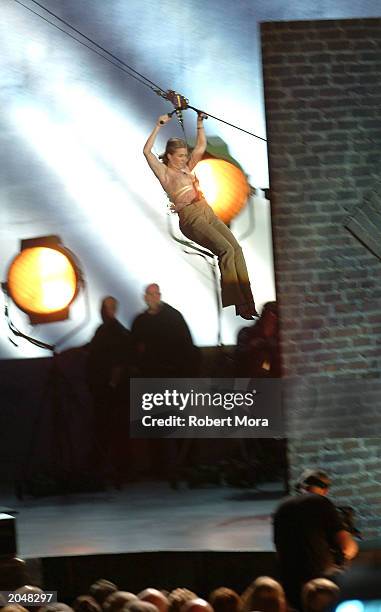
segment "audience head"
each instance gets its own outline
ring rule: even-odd
[[[135,600],[137,600],[137,596],[132,593],[124,591],[115,591],[108,596],[104,601],[103,608],[104,612],[117,612],[123,608],[126,605],[131,603]]]
[[[144,299],[147,305],[150,312],[155,312],[159,309],[161,302],[161,294],[159,286],[155,283],[151,283],[145,288]]]
[[[197,597],[187,601],[181,608],[181,612],[214,612],[211,606],[208,602],[203,599]]]
[[[243,608],[244,612],[256,611],[263,612],[285,612],[286,608],[286,600],[283,588],[279,582],[268,576],[261,576],[252,582],[251,584],[242,595]]]
[[[26,608],[18,604],[10,604],[3,607],[1,607],[1,612],[27,612]]]
[[[143,601],[145,601],[154,604],[158,608],[159,612],[167,612],[168,608],[168,600],[166,596],[160,591],[154,588],[147,588],[138,594],[138,598]]]
[[[103,322],[106,322],[115,319],[118,306],[118,301],[115,297],[111,296],[107,296],[102,299],[101,306],[101,315]]]
[[[277,303],[274,301],[265,303],[263,307],[260,319],[257,325],[260,325],[263,337],[268,338],[272,338],[277,335],[278,329],[278,314]]]
[[[225,587],[221,587],[214,590],[209,596],[209,602],[213,608],[214,612],[240,612],[242,603],[240,596],[233,590]]]
[[[105,579],[100,579],[93,583],[90,587],[89,592],[91,596],[95,599],[100,606],[102,606],[106,598],[111,594],[117,591],[118,587],[113,583]]]
[[[94,598],[90,595],[81,595],[75,599],[72,606],[75,612],[101,612],[101,607]]]
[[[177,588],[170,592],[168,596],[169,612],[180,612],[181,607],[187,602],[192,600],[197,599],[197,594],[185,588]]]
[[[44,591],[38,587],[33,585],[25,585],[15,590],[15,594],[25,595],[27,596],[31,594],[35,595],[39,595],[44,593]],[[31,612],[36,612],[45,606],[42,604],[39,606],[31,606],[25,605],[24,607]]]
[[[324,578],[317,578],[310,581],[303,586],[301,598],[303,610],[305,612],[322,612],[325,610],[329,609],[339,600],[340,590],[336,584],[329,580]]]

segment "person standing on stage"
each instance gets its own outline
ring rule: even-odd
[[[149,165],[172,203],[171,209],[179,215],[179,225],[182,232],[187,238],[208,249],[217,256],[221,275],[221,299],[223,307],[235,304],[236,314],[246,319],[251,319],[257,315],[244,256],[241,247],[228,227],[216,216],[200,191],[197,177],[191,172],[203,157],[207,144],[203,123],[204,115],[198,112],[196,145],[190,155],[185,140],[172,138],[167,141],[165,153],[161,156],[162,162],[151,152],[160,128],[171,120],[169,115],[160,116],[144,147],[143,151]]]
[[[280,354],[278,336],[278,311],[276,302],[273,301],[265,303],[259,320],[250,326],[244,327],[239,331],[237,338],[237,344],[235,355],[236,376],[244,378],[248,377],[253,378],[277,378],[281,377]]]
[[[102,477],[108,469],[111,469],[115,484],[121,483],[124,467],[129,427],[129,414],[128,405],[129,397],[128,384],[129,370],[132,359],[132,345],[131,332],[117,320],[118,300],[112,296],[107,296],[102,299],[100,312],[103,323],[98,327],[87,347],[88,356],[87,361],[87,380],[93,400],[94,422],[94,443],[92,452],[91,463],[98,476]]]
[[[179,311],[162,301],[160,289],[156,283],[151,283],[145,288],[144,299],[147,305],[147,309],[136,317],[132,324],[131,333],[132,341],[136,356],[135,361],[140,375],[147,378],[172,377],[189,377],[197,375],[199,360],[199,352],[193,343],[190,331],[183,317]]]

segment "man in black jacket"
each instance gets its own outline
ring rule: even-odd
[[[197,375],[199,353],[193,343],[190,331],[181,313],[171,306],[162,301],[160,289],[156,282],[146,286],[144,298],[148,308],[135,318],[131,329],[133,343],[136,354],[136,362],[141,376],[148,378],[156,378],[191,377]]]
[[[87,373],[88,384],[93,400],[94,422],[94,443],[91,461],[93,467],[100,477],[108,468],[112,470],[115,483],[120,481],[124,463],[129,432],[129,400],[128,379],[132,353],[131,344],[131,332],[120,323],[117,318],[118,300],[112,296],[106,296],[101,303],[101,312],[102,323],[97,329],[88,346]]]

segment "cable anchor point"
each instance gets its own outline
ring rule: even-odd
[[[189,101],[185,97],[178,93],[173,90],[167,90],[166,95],[166,99],[174,106],[176,115],[179,122],[183,128],[183,116],[182,111],[187,109]]]

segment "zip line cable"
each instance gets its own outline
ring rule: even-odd
[[[227,125],[239,130],[256,138],[265,142],[268,140],[255,134],[251,132],[233,124],[229,122],[215,116],[209,113],[205,112],[207,116],[212,118]],[[196,111],[196,112],[200,112],[195,108],[191,106],[187,106],[189,108]]]
[[[144,79],[153,86],[159,90],[165,93],[165,92],[162,88],[146,77],[127,64],[122,60],[118,57],[88,37],[68,22],[63,19],[51,11],[41,4],[36,0],[29,0],[41,8],[56,19],[90,42],[103,51],[119,62],[134,73]]]
[[[41,9],[72,30],[97,48],[96,49],[75,37],[69,32],[51,21],[19,0],[13,0],[18,4],[40,18],[53,27],[54,27],[107,61],[126,74],[130,76],[153,91],[160,96],[174,104],[172,101],[174,92],[170,90],[165,90],[161,87],[130,66],[125,62],[76,28],[40,3],[36,0],[29,0]],[[264,138],[259,136],[234,124],[213,115],[205,111],[205,114],[216,120],[265,142],[268,141]],[[183,109],[189,108],[199,113],[201,111],[190,105],[186,105]],[[179,121],[182,129],[184,131],[182,121]],[[183,96],[178,97],[185,101]],[[106,53],[109,57],[102,54]],[[97,49],[103,52],[101,54]]]
[[[74,36],[36,11],[29,7],[19,0],[13,0],[17,3],[53,27],[54,27],[93,52],[136,80],[149,88],[159,95],[166,97],[166,92],[161,87],[153,83],[148,79],[127,65],[127,64],[99,45],[94,41],[86,36],[69,24],[40,5],[43,9],[52,14],[55,18],[71,28],[94,45],[109,55],[138,75],[142,77],[141,79],[127,70],[123,67],[112,61],[107,57],[89,45]],[[150,83],[154,84],[155,88],[148,84]],[[148,83],[142,80],[145,79]]]

